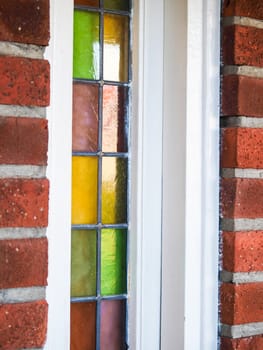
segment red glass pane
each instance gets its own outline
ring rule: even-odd
[[[84,5],[94,7],[98,7],[99,5],[99,0],[74,0],[74,4],[77,5]]]
[[[100,349],[103,350],[127,350],[126,344],[125,337],[125,324],[126,314],[125,301],[121,300],[116,301],[101,301],[101,320]]]
[[[102,147],[103,152],[127,152],[127,113],[128,93],[128,89],[125,87],[121,87],[108,85],[103,87],[103,124]]]
[[[73,144],[73,151],[96,152],[98,148],[98,86],[89,84],[74,83],[73,86]]]
[[[90,303],[71,303],[71,327],[70,350],[95,350],[96,346],[96,331],[95,333],[96,325],[96,305],[95,301]]]

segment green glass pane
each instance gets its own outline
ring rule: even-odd
[[[128,24],[128,17],[124,16],[116,15],[106,15],[105,13],[104,20],[104,74],[104,80],[115,81],[128,81],[128,49],[129,45]]]
[[[106,157],[102,159],[102,223],[107,224],[122,223],[126,223],[127,219],[127,159],[122,158],[110,157]]]
[[[101,235],[101,291],[102,295],[122,294],[126,292],[126,263],[127,241],[127,234],[126,230],[116,229],[103,229]]]
[[[80,230],[72,230],[71,247],[71,296],[75,297],[82,296],[89,296],[96,295],[96,231]]]
[[[129,9],[129,0],[104,0],[104,7],[107,9],[126,10],[127,12]]]
[[[99,79],[99,15],[95,13],[80,11],[75,10],[74,15],[74,41],[73,64],[73,78]]]

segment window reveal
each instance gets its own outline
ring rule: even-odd
[[[130,81],[129,52],[130,5],[128,0],[75,0],[74,23],[73,95],[72,192],[72,213],[71,302],[71,350],[127,350],[127,253],[128,231],[128,199],[129,159],[128,140],[129,130],[128,113]]]

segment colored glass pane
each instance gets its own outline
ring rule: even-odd
[[[73,350],[96,350],[96,331],[95,333],[96,325],[96,303],[94,302],[86,303],[71,303],[71,320],[70,349]]]
[[[97,222],[97,193],[98,161],[96,157],[89,157],[74,156],[72,159],[72,224],[93,224]]]
[[[121,300],[117,301],[105,301],[107,300],[101,302],[101,322],[100,345],[100,350],[125,350],[128,348],[126,344],[125,337],[126,339],[125,332],[125,326],[126,312],[125,301]]]
[[[73,120],[72,133],[73,143],[72,145],[73,151],[92,152],[96,152],[98,149],[98,86],[89,84],[73,83]]]
[[[128,17],[124,16],[115,15],[111,15],[105,14],[104,19],[104,80],[115,81],[128,81],[128,44],[129,40],[128,33]]]
[[[126,265],[127,237],[126,230],[116,229],[103,229],[101,235],[101,294],[104,295],[121,294],[126,292]]]
[[[74,10],[74,38],[73,61],[73,78],[98,79],[99,77],[99,15],[95,13]]]
[[[127,159],[122,158],[110,157],[104,157],[102,160],[102,223],[106,224],[123,223],[127,222]]]
[[[128,11],[129,9],[129,0],[104,0],[104,7],[107,9],[124,10]]]
[[[128,90],[126,87],[122,87],[107,85],[105,85],[103,89],[103,123],[102,146],[102,150],[105,152],[127,152],[127,112],[128,94]]]
[[[71,297],[89,296],[96,295],[96,231],[80,230],[72,230],[71,245]]]
[[[99,0],[74,0],[74,4],[77,5],[82,5],[94,7],[98,7],[99,5]]]

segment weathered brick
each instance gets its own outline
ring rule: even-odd
[[[33,118],[16,118],[12,117],[8,118],[0,117],[0,164],[23,164],[42,165],[46,165],[47,161],[47,149],[48,137],[47,122],[45,119]]]
[[[47,45],[49,40],[49,0],[0,0],[0,40],[5,41],[10,41],[29,44],[43,45]]]
[[[263,129],[255,128],[226,128],[222,130],[222,136],[221,140],[222,144],[221,151],[221,166],[227,168],[263,168]]]
[[[261,1],[257,0],[224,0],[223,5],[223,15],[226,16],[241,16],[253,18],[258,19],[262,19],[263,17],[263,4]]]
[[[222,113],[225,117],[229,115],[232,116],[239,115],[255,117],[263,117],[263,79],[252,77],[236,75],[228,75],[223,77],[222,94]]]
[[[39,348],[43,346],[45,342],[47,329],[47,314],[48,310],[47,303],[43,300],[41,301],[18,304],[4,304],[0,305],[0,323],[1,327],[0,332],[0,346],[1,350],[9,350],[29,348]]]
[[[49,184],[47,179],[0,179],[0,227],[42,227],[47,226],[48,216],[48,194]]]
[[[47,257],[47,238],[39,238],[41,239],[0,240],[0,289],[36,286],[45,286],[47,283],[47,268],[48,264]]]
[[[228,271],[235,272],[244,272],[259,271],[263,271],[263,231],[247,231],[245,232],[223,232],[223,269]]]
[[[263,322],[263,283],[234,284],[228,283],[222,283],[220,294],[221,298],[221,322],[225,324],[232,325],[247,323],[258,322]]]
[[[49,63],[45,60],[41,60],[17,57],[0,56],[0,74],[1,78],[0,83],[0,104],[9,104],[31,106],[47,106],[49,103],[49,97],[50,93],[49,89],[50,81],[50,72]]]
[[[222,217],[229,218],[263,218],[263,179],[231,178],[224,178],[221,182],[221,201]]]
[[[262,67],[263,65],[263,29],[237,25],[225,27],[223,31],[223,61],[225,65],[244,65]]]
[[[221,350],[262,350],[263,348],[263,337],[261,334],[260,336],[246,337],[247,338],[234,339],[223,337],[221,339]]]

